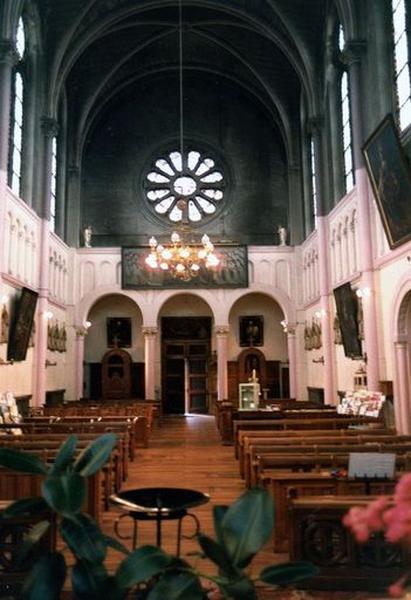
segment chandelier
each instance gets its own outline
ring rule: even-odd
[[[173,184],[173,189],[175,196],[174,205],[181,213],[181,224],[171,235],[171,244],[159,244],[153,235],[149,240],[150,252],[145,259],[146,265],[152,269],[170,273],[174,277],[183,281],[188,281],[197,276],[202,267],[207,269],[216,268],[221,262],[214,252],[214,247],[208,235],[204,234],[201,239],[201,244],[188,239],[190,233],[189,206],[190,195],[195,191],[197,184],[184,158],[184,124],[183,101],[183,73],[182,0],[179,0],[179,25],[178,29],[179,37],[179,115],[180,119],[179,138],[181,162]]]

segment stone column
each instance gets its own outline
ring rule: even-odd
[[[394,343],[396,363],[396,380],[394,383],[394,395],[395,401],[394,405],[395,419],[395,423],[398,433],[403,434],[410,435],[411,431],[411,419],[410,390],[408,368],[408,343],[404,341],[399,341]]]
[[[287,326],[287,343],[288,349],[289,371],[289,395],[291,399],[297,399],[298,382],[297,367],[297,359],[296,334],[295,327]]]
[[[85,337],[87,334],[87,328],[83,326],[75,327],[76,338],[75,355],[75,367],[76,371],[75,392],[75,399],[79,400],[83,397],[84,389],[84,365],[85,343]]]
[[[66,210],[64,219],[65,223],[65,235],[67,244],[74,247],[78,247],[80,240],[80,229],[81,225],[80,220],[80,191],[81,187],[80,182],[80,169],[78,165],[70,165],[68,168],[68,172],[66,194]]]
[[[143,327],[142,332],[144,336],[145,348],[145,354],[144,358],[145,362],[145,400],[155,400],[155,371],[156,343],[158,328],[156,327]]]
[[[9,144],[10,110],[11,98],[12,70],[18,59],[14,44],[11,40],[0,40],[0,141],[0,227],[0,240],[2,240],[0,248],[0,274],[8,267],[4,263],[5,247],[4,249],[5,202],[7,182]]]
[[[216,339],[217,361],[217,400],[220,401],[228,400],[228,374],[227,370],[228,348],[229,325],[215,326]]]
[[[325,204],[323,180],[322,176],[323,166],[322,131],[322,119],[312,119],[310,123],[314,145],[317,201],[317,223],[318,241],[319,275],[320,304],[322,316],[321,322],[322,338],[324,357],[324,397],[325,403],[334,405],[337,401],[337,394],[335,380],[334,349],[333,341],[332,337],[333,327],[330,308],[331,304],[331,280],[329,272],[329,262],[330,264],[328,233],[328,223],[325,214]]]
[[[50,205],[51,179],[52,139],[57,132],[57,124],[55,120],[45,116],[42,120],[43,146],[41,184],[41,198],[39,202],[39,211],[42,218],[40,236],[40,260],[38,309],[40,317],[39,322],[39,328],[36,347],[35,394],[34,402],[37,406],[45,403],[46,383],[46,374],[45,363],[47,355],[47,320],[44,316],[48,309],[49,285],[49,241],[50,231],[49,227]]]
[[[346,45],[342,54],[342,60],[348,66],[349,74],[351,107],[352,137],[358,210],[359,265],[362,274],[360,286],[370,290],[370,294],[363,300],[365,350],[367,354],[367,372],[368,388],[376,392],[379,388],[379,361],[376,302],[375,294],[373,250],[371,224],[371,214],[369,202],[369,185],[361,149],[364,141],[363,136],[363,121],[361,109],[361,58],[365,50],[365,43],[361,41],[350,41]]]

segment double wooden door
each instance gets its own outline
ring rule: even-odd
[[[162,378],[163,400],[163,412],[170,414],[201,413],[208,413],[208,368],[210,352],[210,345],[208,341],[164,341],[163,345]]]

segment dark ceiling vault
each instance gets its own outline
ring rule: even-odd
[[[301,107],[303,102],[308,113],[315,116],[321,94],[319,87],[325,17],[329,8],[327,0],[183,0],[183,52],[187,130],[191,141],[230,154],[227,159],[229,169],[244,173],[237,181],[242,187],[231,187],[231,201],[240,198],[239,204],[252,206],[264,195],[263,222],[255,224],[255,232],[250,236],[239,236],[246,243],[272,243],[278,221],[290,225],[287,169],[300,166]],[[48,114],[58,117],[63,98],[68,114],[67,147],[69,164],[79,166],[82,174],[82,220],[97,219],[97,211],[90,207],[100,193],[103,183],[96,165],[103,166],[97,148],[103,148],[107,156],[121,151],[121,143],[110,149],[108,141],[115,125],[127,136],[127,128],[119,116],[119,109],[139,131],[131,131],[124,158],[130,169],[133,152],[138,155],[134,171],[126,177],[123,169],[111,174],[120,184],[123,203],[131,209],[135,201],[144,212],[138,184],[142,164],[155,157],[149,153],[162,146],[161,136],[153,134],[153,125],[176,119],[178,95],[175,85],[178,74],[178,2],[163,0],[44,0],[39,3],[45,38],[45,55],[48,61]],[[95,223],[102,244],[119,243],[126,238],[106,236],[116,227],[113,219],[109,228]],[[240,146],[249,144],[255,155],[257,134],[259,136],[261,169]],[[234,205],[227,204],[225,227],[237,227],[242,219],[234,215]],[[169,122],[164,131],[163,150],[174,140],[176,134]],[[207,136],[201,127],[196,131],[194,119],[210,119],[210,131]],[[119,234],[130,235],[123,227],[131,214],[124,208]],[[109,205],[119,199],[100,196],[98,204]],[[247,115],[244,125],[249,128],[240,135],[238,120]],[[132,116],[134,102],[134,112],[144,115],[142,121]],[[189,104],[202,105],[202,112],[191,108]],[[147,226],[143,218],[140,229],[146,232]]]

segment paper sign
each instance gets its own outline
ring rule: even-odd
[[[378,478],[386,478],[391,479],[394,477],[395,469],[395,461],[396,455],[392,453],[349,453],[348,478],[367,478],[371,479]]]

